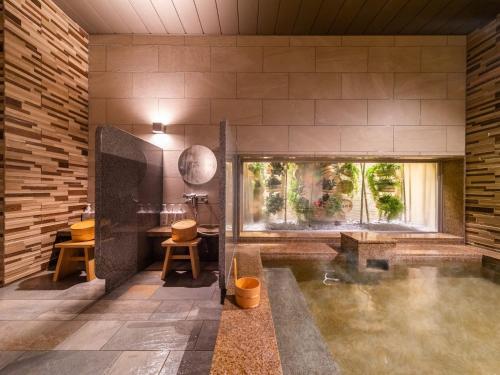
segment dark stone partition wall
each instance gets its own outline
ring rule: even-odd
[[[235,248],[237,232],[237,227],[234,212],[236,206],[237,176],[237,163],[236,144],[235,137],[231,134],[231,129],[227,121],[221,121],[219,137],[220,143],[218,159],[219,183],[220,220],[219,257],[219,284],[221,289],[225,292]]]
[[[153,258],[153,251],[148,242],[146,231],[160,223],[158,213],[162,200],[162,150],[155,146],[121,130],[110,127],[98,127],[96,133],[96,276],[106,280],[106,290],[110,291],[150,264]]]
[[[465,235],[464,206],[464,159],[457,159],[455,160],[446,160],[441,162],[442,170],[442,227],[440,231],[462,237]]]

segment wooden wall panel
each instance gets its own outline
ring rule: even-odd
[[[0,286],[4,276],[4,260],[3,262],[4,255],[3,251],[4,247],[4,156],[5,152],[4,141],[4,98],[4,23],[3,0],[0,0]]]
[[[467,106],[466,163],[466,239],[468,243],[477,245],[500,252],[500,31],[500,15],[496,20],[470,34],[467,43]]]
[[[57,230],[62,229],[78,219],[87,200],[88,134],[88,35],[50,0],[4,0],[5,74],[5,117],[4,121],[5,171],[5,227],[3,264],[4,268],[3,282],[8,283],[44,268],[49,259]]]

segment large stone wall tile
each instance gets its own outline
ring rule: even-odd
[[[340,73],[290,73],[289,80],[289,92],[290,98],[299,99],[339,99],[341,96],[341,78]]]
[[[456,154],[463,155],[465,152],[465,137],[466,131],[465,126],[446,126],[446,140],[447,144],[446,149],[449,152],[458,153]]]
[[[341,36],[325,35],[326,36],[316,35],[304,35],[302,36],[290,36],[290,46],[310,46],[314,47],[319,46],[341,46]]]
[[[236,98],[236,73],[213,73],[187,72],[185,75],[185,94],[186,98]]]
[[[159,46],[159,71],[164,72],[207,72],[211,70],[210,51],[210,47],[198,46]]]
[[[89,72],[106,71],[106,46],[102,45],[89,45]]]
[[[189,46],[236,46],[236,36],[226,35],[210,36],[212,35],[185,35],[185,44]]]
[[[343,126],[341,129],[341,151],[352,152],[370,152],[374,153],[393,152],[393,126],[372,126],[368,127],[360,126]]]
[[[394,97],[401,99],[442,99],[446,98],[447,93],[447,81],[446,74],[442,73],[395,73],[394,82]]]
[[[262,100],[240,99],[213,99],[211,105],[211,119],[213,124],[219,123],[222,119],[226,119],[230,124],[239,125],[258,125],[262,124]]]
[[[259,35],[237,35],[237,45],[240,46],[289,46],[290,42],[290,38],[287,36],[281,36],[265,35],[267,36]]]
[[[133,73],[133,97],[149,97],[172,98],[184,98],[184,73],[180,72],[176,73]]]
[[[368,72],[420,72],[420,47],[369,47],[368,68]]]
[[[413,152],[417,153],[436,152],[446,152],[446,127],[442,126],[396,126],[394,130],[394,152]]]
[[[108,45],[107,47],[106,70],[116,72],[151,72],[158,71],[158,46],[140,45],[131,46],[115,45]]]
[[[214,125],[186,125],[185,138],[185,147],[189,147],[193,145],[203,145],[214,150],[219,146],[219,127]]]
[[[466,89],[466,77],[465,73],[447,73],[447,99],[465,99]]]
[[[394,77],[392,73],[342,73],[342,99],[388,99],[393,97]]]
[[[264,51],[263,70],[266,72],[315,72],[315,49],[312,47],[264,47]]]
[[[274,99],[287,98],[288,96],[289,78],[287,73],[237,73],[237,94],[238,98],[251,98]]]
[[[288,149],[292,152],[333,152],[340,151],[340,127],[334,126],[319,126],[312,128],[309,126],[295,126],[290,128],[289,141],[290,145]]]
[[[420,125],[420,100],[368,100],[368,125]]]
[[[210,100],[206,99],[159,99],[159,117],[164,123],[175,124],[210,124]]]
[[[395,45],[398,46],[447,46],[447,37],[444,35],[395,35]]]
[[[259,153],[264,152],[276,153],[277,152],[287,152],[289,139],[288,134],[288,126],[237,126],[237,146],[239,152]]]
[[[465,104],[463,100],[422,100],[421,106],[422,116],[421,121],[422,125],[465,125]]]
[[[315,121],[316,125],[367,125],[367,100],[316,100],[316,106]]]
[[[263,124],[268,125],[314,125],[314,100],[263,100]]]
[[[387,36],[357,35],[347,35],[342,37],[342,46],[394,46],[394,36]]]
[[[211,56],[212,72],[262,72],[263,58],[263,51],[261,47],[211,47]]]
[[[316,71],[321,72],[366,72],[368,68],[368,48],[364,47],[316,47]]]
[[[106,122],[106,99],[101,99],[93,98],[89,100],[89,124],[92,125],[104,125]],[[89,127],[90,132],[90,126]]]
[[[106,115],[107,123],[110,125],[131,124],[129,125],[138,124],[150,124],[153,122],[154,118],[158,111],[158,99],[154,98],[145,98],[143,99],[135,98],[133,99],[107,99],[106,106]]]
[[[464,46],[448,46],[446,47],[422,47],[422,72],[465,72],[466,58],[466,51]]]
[[[132,97],[132,73],[124,72],[89,72],[89,96],[92,98],[128,98]]]

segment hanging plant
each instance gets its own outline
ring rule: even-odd
[[[354,191],[354,183],[350,180],[346,179],[339,182],[339,184],[338,184],[340,192],[344,194],[349,195]]]
[[[248,166],[248,170],[252,173],[254,178],[253,181],[254,192],[258,191],[262,186],[262,173],[264,169],[264,163],[258,162],[254,162],[256,163],[250,163]]]
[[[304,197],[303,196],[304,185],[300,183],[298,178],[296,177],[295,172],[297,168],[297,164],[289,164],[289,171],[292,171],[291,176],[290,182],[289,186],[287,199],[290,206],[296,214],[299,221],[308,221],[311,219],[313,212],[313,208],[309,200]]]
[[[272,175],[266,180],[266,184],[267,188],[271,189],[275,189],[280,188],[282,183],[280,179],[274,175]]]
[[[353,191],[357,192],[359,188],[359,178],[360,172],[359,168],[354,164],[356,163],[344,163],[340,169],[339,173],[347,177],[352,182],[353,186]]]
[[[342,199],[334,195],[324,194],[321,198],[314,202],[314,205],[318,208],[323,209],[326,216],[331,217],[342,211]]]
[[[337,184],[336,183],[332,178],[326,179],[324,178],[322,181],[322,189],[325,190],[329,191],[334,189],[335,188]]]
[[[284,200],[280,193],[275,192],[277,193],[272,193],[267,196],[265,201],[266,211],[269,214],[275,214],[279,212],[283,209],[284,205]]]
[[[388,221],[395,219],[403,212],[404,206],[400,199],[397,197],[389,194],[381,195],[376,204],[378,209],[382,214],[382,215],[386,217]]]
[[[271,170],[271,174],[279,176],[283,175],[285,171],[285,167],[284,163],[278,162],[271,162],[270,164]]]

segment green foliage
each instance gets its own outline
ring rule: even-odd
[[[288,169],[290,173],[290,179],[287,199],[289,204],[298,216],[298,219],[308,221],[312,218],[313,208],[308,199],[306,199],[303,195],[304,186],[300,184],[298,179],[295,175],[295,171],[297,170],[297,164],[293,163],[288,164]]]
[[[387,193],[392,190],[394,191],[401,183],[398,173],[401,167],[400,165],[393,163],[378,163],[368,168],[366,174],[368,185],[374,199],[380,215],[385,217],[389,221],[398,217],[404,209],[404,205],[400,198],[394,195]]]
[[[340,169],[340,173],[344,175],[349,178],[349,179],[352,183],[353,188],[351,192],[353,191],[357,192],[359,188],[359,179],[360,171],[358,167],[357,167],[355,163],[344,163]],[[349,194],[351,193],[347,193],[345,194]]]
[[[284,163],[280,162],[272,162],[270,163],[271,169],[271,174],[279,176],[283,175],[285,171],[285,167]]]
[[[338,185],[341,192],[341,193],[349,195],[352,194],[352,193],[354,189],[354,184],[352,180],[348,179],[340,181]]]
[[[404,209],[404,205],[398,197],[388,194],[384,194],[379,197],[377,203],[377,207],[380,212],[386,217],[388,221],[392,220],[396,218],[401,214]]]
[[[260,162],[256,162],[248,164],[248,170],[253,174],[254,178],[253,182],[254,192],[262,187],[262,172],[264,169],[264,163]]]
[[[270,189],[275,189],[280,187],[282,182],[281,181],[281,180],[274,175],[271,175],[266,181],[266,186]]]
[[[272,193],[267,196],[265,201],[266,211],[269,214],[275,214],[279,212],[283,209],[284,205],[284,200],[280,193],[276,192]]]
[[[325,194],[322,199],[323,201],[322,207],[323,206],[325,210],[325,214],[330,217],[331,217],[342,211],[342,200],[338,197],[334,195],[331,195]]]
[[[337,185],[333,179],[323,179],[322,182],[322,189],[325,190],[333,190],[336,186]]]

